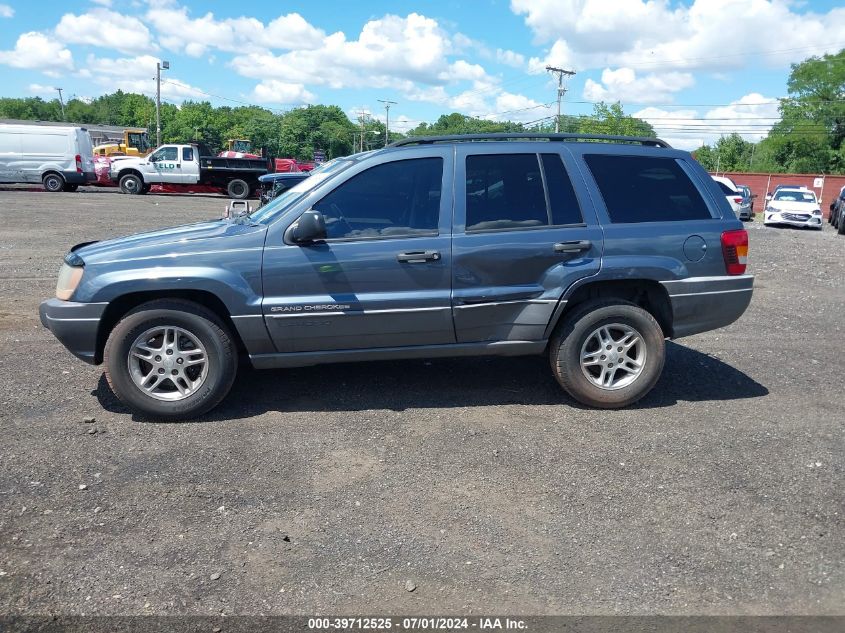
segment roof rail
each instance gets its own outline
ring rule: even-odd
[[[431,144],[445,142],[524,140],[565,141],[597,141],[639,144],[645,146],[672,148],[669,144],[658,138],[615,135],[564,133],[508,133],[490,133],[432,136],[410,136],[392,143],[387,147],[397,147],[422,144]]]

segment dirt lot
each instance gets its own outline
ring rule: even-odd
[[[583,409],[561,394],[544,358],[443,360],[349,365],[265,372],[244,371],[225,404],[200,423],[156,424],[137,421],[112,397],[100,370],[77,361],[38,323],[37,304],[53,293],[60,258],[73,243],[218,216],[226,200],[212,197],[124,196],[114,192],[54,194],[0,191],[0,430],[0,614],[125,614],[504,613],[835,614],[845,610],[844,472],[845,241],[826,226],[823,233],[751,227],[751,271],[758,276],[751,310],[730,328],[669,343],[665,374],[651,395],[634,408],[609,413]]]

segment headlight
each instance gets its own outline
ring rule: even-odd
[[[83,275],[84,269],[80,266],[72,266],[65,262],[60,269],[56,289],[56,297],[61,300],[69,300],[79,284]]]

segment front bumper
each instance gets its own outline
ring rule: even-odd
[[[774,211],[764,211],[764,224],[769,225],[784,225],[807,228],[822,229],[822,216],[803,213],[780,212]]]
[[[745,311],[750,303],[753,290],[753,275],[738,275],[734,276],[695,277],[687,279],[661,282],[669,296],[673,314],[673,327],[672,338],[678,338],[727,326],[737,320]]]
[[[100,362],[96,355],[98,329],[104,312],[108,303],[81,303],[61,300],[54,298],[42,302],[39,309],[42,325],[50,330],[67,349],[78,358],[90,364],[96,364]]]

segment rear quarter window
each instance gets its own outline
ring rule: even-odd
[[[676,159],[659,157],[607,155],[592,154],[583,156],[593,176],[606,205],[612,223],[632,223],[710,219],[712,216],[701,194]]]

